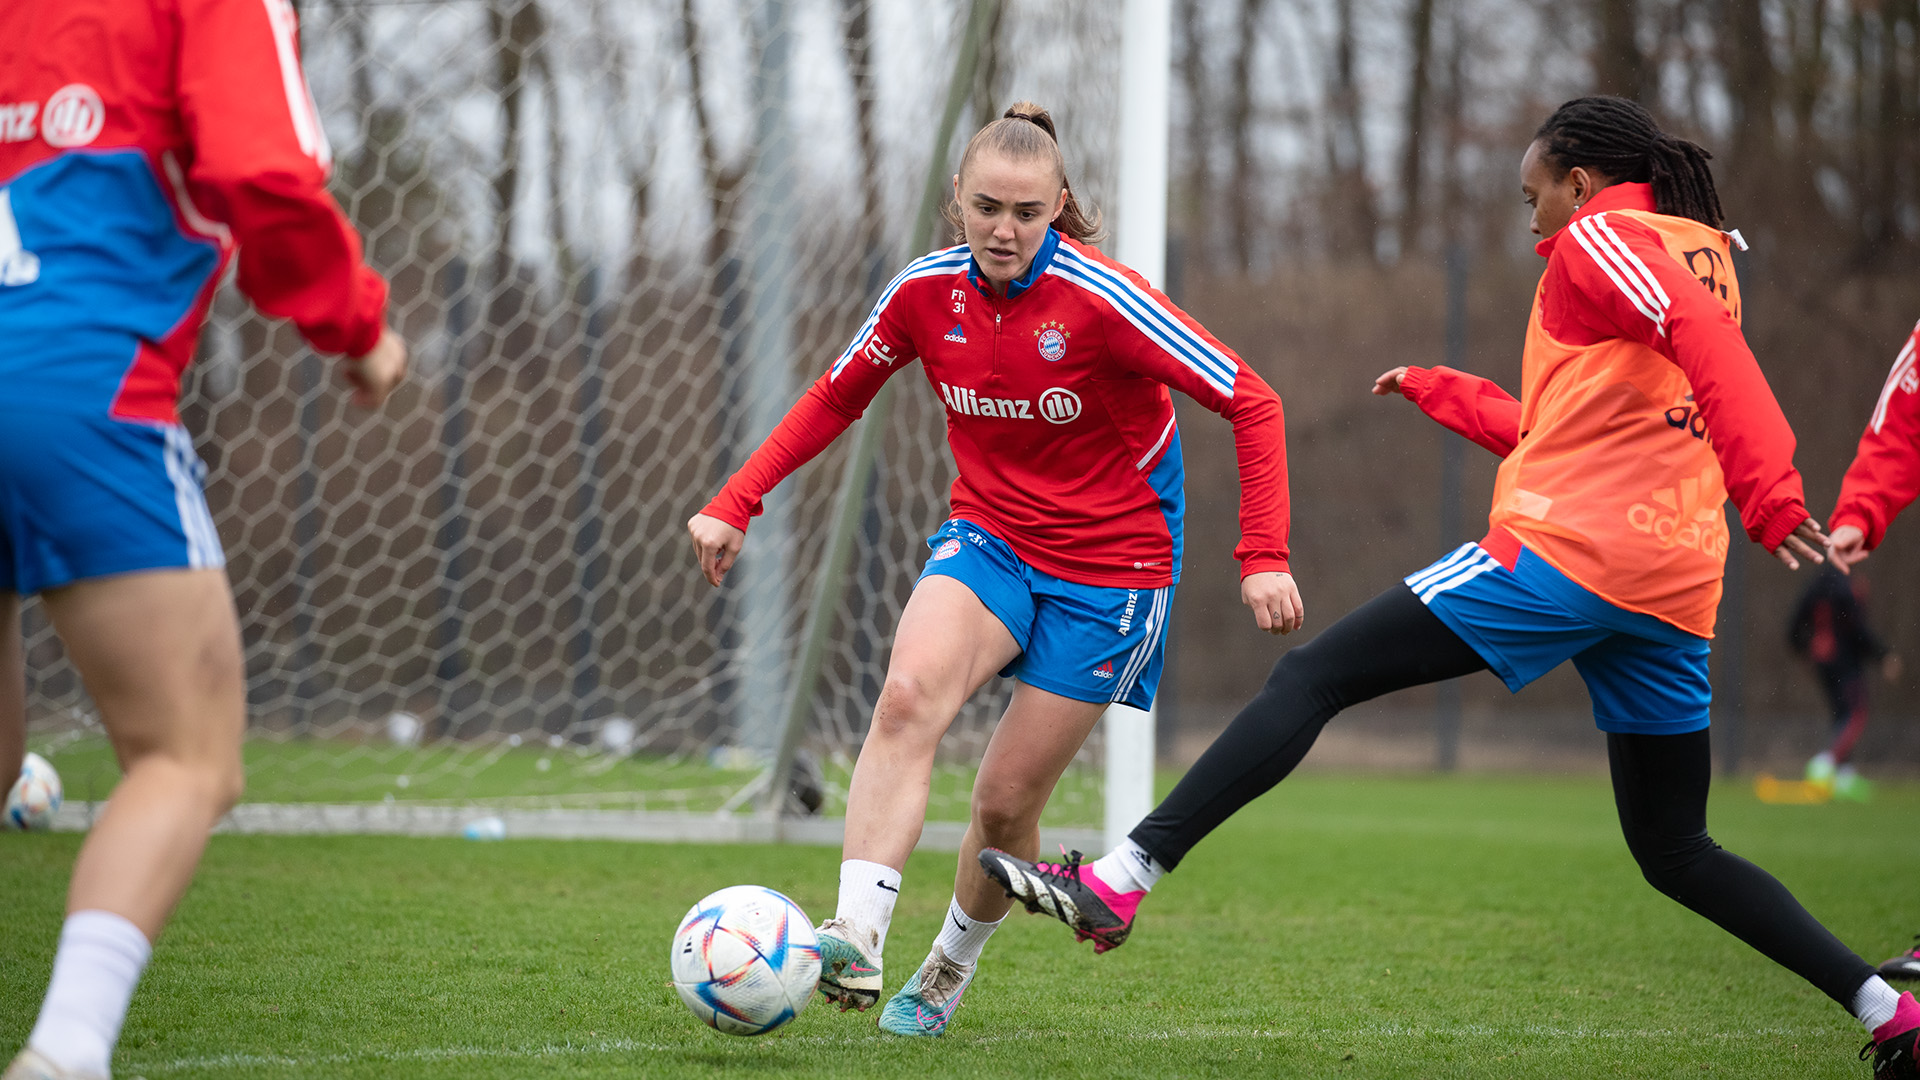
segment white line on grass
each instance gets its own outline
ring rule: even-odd
[[[1369,1025],[1335,1028],[1277,1029],[1180,1028],[1125,1032],[1128,1039],[1171,1040],[1315,1039],[1333,1041],[1445,1037],[1651,1041],[1716,1039],[1726,1041],[1765,1037],[1814,1039],[1834,1036],[1840,1027],[1770,1027],[1716,1032],[1664,1029],[1615,1029],[1528,1024],[1508,1026],[1467,1024],[1446,1026]],[[553,1043],[516,1047],[457,1046],[406,1050],[371,1050],[309,1056],[238,1054],[191,1057],[131,1066],[128,1071],[160,1074],[211,1069],[306,1068],[334,1065],[475,1060],[519,1060],[610,1055],[639,1052],[672,1053],[698,1048],[692,1044],[615,1039],[583,1043]],[[846,1046],[849,1040],[842,1035],[791,1035],[764,1042],[739,1042],[737,1046],[822,1045]],[[1057,1030],[1026,1029],[965,1039],[968,1044],[1059,1038]]]

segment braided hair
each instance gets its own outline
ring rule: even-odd
[[[1008,108],[1001,118],[986,125],[973,136],[964,151],[958,171],[962,176],[980,151],[990,150],[1016,160],[1050,159],[1066,193],[1064,209],[1052,225],[1068,237],[1087,243],[1098,243],[1105,235],[1103,217],[1097,209],[1090,212],[1081,205],[1071,188],[1053,120],[1046,108],[1024,100]],[[957,230],[963,227],[958,205],[948,205],[947,216]]]
[[[1664,133],[1647,110],[1632,100],[1614,96],[1593,96],[1571,100],[1560,106],[1534,134],[1543,158],[1562,177],[1574,167],[1584,167],[1612,182],[1642,182],[1651,184],[1656,213],[1689,218],[1719,229],[1724,217],[1708,162],[1713,155],[1696,143]]]

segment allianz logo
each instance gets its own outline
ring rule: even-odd
[[[940,388],[944,401],[953,412],[964,415],[1013,419],[1044,419],[1055,424],[1066,424],[1078,418],[1082,410],[1081,400],[1072,391],[1061,388],[1050,388],[1041,394],[1037,411],[1032,400],[984,397],[970,388],[952,386],[942,382]]]

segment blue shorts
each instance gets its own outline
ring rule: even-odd
[[[119,421],[85,414],[0,409],[0,592],[30,594],[82,580],[142,570],[223,567],[225,558],[201,487],[205,471],[185,430],[174,425]]]
[[[1145,710],[1151,705],[1161,672],[1173,586],[1139,590],[1067,582],[1026,565],[1008,544],[967,520],[953,519],[926,541],[933,552],[920,577],[948,576],[967,586],[1012,634],[1023,653],[999,673],[1065,697],[1088,702],[1114,702]]]
[[[1514,693],[1570,658],[1588,687],[1598,728],[1612,733],[1681,734],[1708,727],[1710,707],[1709,640],[1685,632],[1650,615],[1624,610],[1598,597],[1522,546],[1510,570],[1479,544],[1468,543],[1435,564],[1404,579],[1429,609],[1478,652]]]

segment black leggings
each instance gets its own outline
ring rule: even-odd
[[[1173,868],[1196,843],[1248,802],[1274,787],[1300,763],[1329,719],[1346,707],[1393,691],[1485,670],[1488,664],[1403,586],[1396,586],[1338,621],[1310,643],[1290,651],[1276,664],[1266,684],[1164,800],[1130,835],[1164,867]],[[1608,749],[1617,809],[1628,847],[1651,885],[1812,983],[1846,1008],[1875,969],[1845,947],[1764,870],[1716,845],[1706,831],[1705,815],[1711,772],[1708,731],[1679,735],[1608,734]]]

